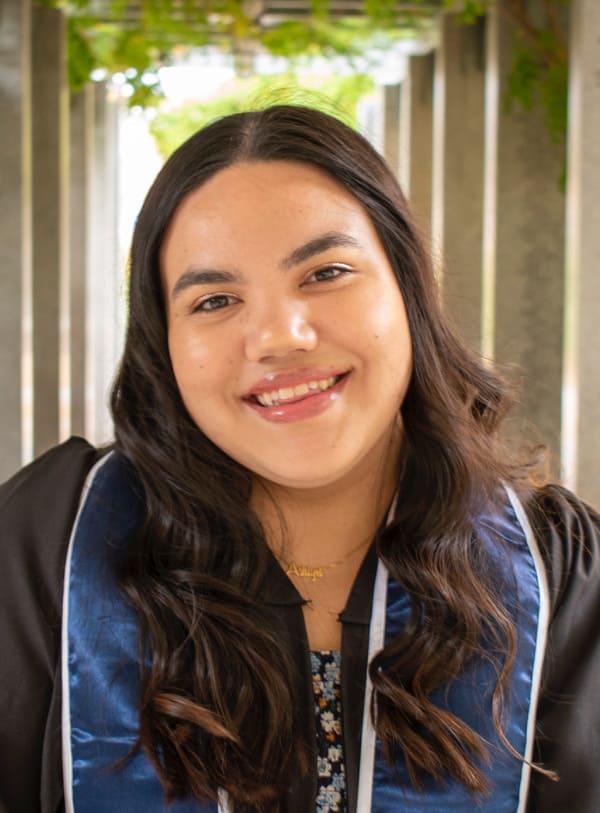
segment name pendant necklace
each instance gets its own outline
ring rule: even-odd
[[[310,579],[313,582],[323,578],[327,570],[332,569],[343,564],[362,549],[367,547],[371,540],[370,536],[369,539],[361,541],[358,545],[341,558],[333,562],[321,565],[310,565],[302,564],[294,560],[287,562],[282,559],[281,562],[287,576],[293,576]]]

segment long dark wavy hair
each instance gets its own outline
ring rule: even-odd
[[[431,693],[461,673],[471,658],[492,651],[499,653],[494,701],[495,724],[501,735],[500,704],[515,652],[515,628],[493,585],[483,551],[474,533],[473,516],[495,501],[500,481],[516,482],[516,471],[507,462],[496,435],[507,405],[507,388],[459,339],[441,310],[432,264],[399,185],[386,164],[364,138],[334,118],[306,107],[284,105],[222,118],[194,135],[171,156],[149,191],[138,220],[132,244],[129,323],[124,355],[111,398],[117,445],[133,463],[144,491],[147,511],[123,575],[123,586],[142,620],[142,651],[151,653],[150,663],[141,666],[140,744],[152,759],[170,800],[190,794],[200,799],[215,799],[219,788],[227,791],[236,811],[277,811],[294,772],[306,770],[308,747],[297,733],[289,651],[275,619],[259,600],[267,553],[263,530],[249,506],[252,475],[207,439],[185,411],[170,362],[159,262],[161,243],[174,212],[185,196],[220,170],[237,162],[289,160],[305,162],[326,172],[357,199],[371,219],[389,259],[406,306],[413,346],[414,370],[401,410],[404,433],[395,519],[377,539],[377,554],[411,598],[412,616],[408,627],[373,659],[369,668],[374,690],[372,711],[375,727],[390,760],[401,754],[417,787],[425,775],[456,778],[475,794],[487,790],[479,764],[486,754],[485,742],[463,721],[432,703]]]

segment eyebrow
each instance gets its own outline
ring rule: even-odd
[[[331,248],[347,246],[356,248],[360,247],[360,243],[351,235],[340,232],[328,232],[313,239],[295,249],[281,261],[280,266],[284,269],[289,269]],[[171,292],[170,298],[174,299],[186,289],[193,286],[200,285],[239,283],[243,281],[241,276],[229,271],[214,269],[190,268],[179,277]]]
[[[202,285],[236,283],[241,281],[239,275],[224,270],[208,269],[199,269],[191,268],[182,274],[178,279],[171,292],[171,299],[175,298],[185,289],[193,286]]]
[[[346,246],[358,248],[360,244],[355,238],[348,234],[340,232],[329,232],[313,239],[301,246],[295,249],[282,261],[281,266],[286,269],[288,269],[307,260],[316,255],[334,247],[341,247]]]

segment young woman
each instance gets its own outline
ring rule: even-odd
[[[133,237],[128,339],[112,398],[116,437],[112,450],[95,451],[83,440],[71,440],[15,476],[1,491],[3,562],[0,628],[3,643],[0,796],[5,811],[236,811],[309,813],[385,811],[591,813],[600,809],[599,616],[600,517],[559,487],[533,488],[525,471],[509,463],[498,436],[507,398],[503,383],[458,340],[440,309],[431,265],[394,176],[362,137],[321,112],[284,106],[224,118],[196,134],[171,157],[148,194]]]

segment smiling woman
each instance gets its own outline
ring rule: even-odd
[[[296,488],[335,487],[350,495],[353,483],[380,482],[380,465],[392,447],[399,448],[399,409],[407,389],[411,370],[411,340],[402,296],[374,226],[357,200],[323,171],[294,161],[240,162],[218,173],[186,197],[173,216],[161,248],[162,283],[165,294],[169,350],[177,385],[191,418],[210,440],[266,483]],[[394,476],[388,476],[384,500],[388,504],[395,487]],[[323,543],[314,538],[316,552]],[[334,554],[337,542],[328,543]]]
[[[6,656],[2,687],[8,702],[0,720],[0,806],[8,811],[159,811],[172,802],[177,813],[318,813],[414,810],[497,813],[593,813],[600,805],[597,756],[600,740],[597,697],[600,517],[558,486],[538,487],[504,452],[499,434],[508,399],[503,384],[456,336],[440,308],[432,266],[394,176],[365,140],[333,118],[303,107],[281,106],[223,118],[193,136],[167,162],[146,198],[134,234],[127,343],[111,399],[117,436],[112,449],[97,451],[78,439],[58,448],[13,478],[1,491],[5,577],[0,587],[0,634]]]

